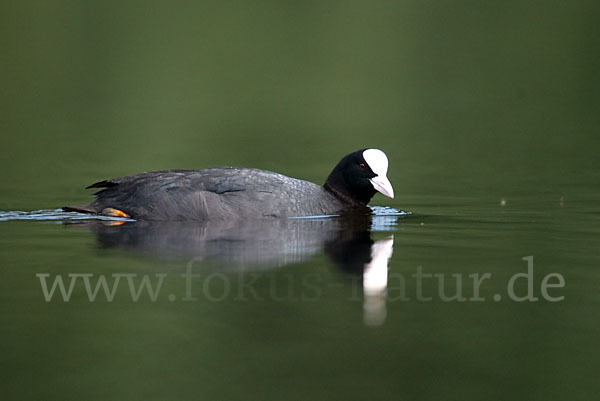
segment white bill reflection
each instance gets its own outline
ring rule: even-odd
[[[393,244],[394,238],[393,235],[385,239],[377,241],[371,246],[371,261],[365,265],[363,275],[363,287],[364,299],[363,307],[364,313],[363,317],[365,325],[372,326],[377,326],[382,325],[385,321],[387,313],[386,306],[386,296],[388,277],[388,264],[393,252]]]

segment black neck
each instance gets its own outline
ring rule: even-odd
[[[336,167],[332,172],[327,179],[324,185],[325,189],[332,193],[338,198],[344,202],[351,205],[367,205],[376,192],[373,188],[361,188],[358,190],[348,183],[346,181],[342,173]]]

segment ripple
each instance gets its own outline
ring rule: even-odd
[[[21,211],[0,211],[0,221],[28,220],[37,221],[53,221],[76,220],[92,220],[115,221],[134,221],[134,220],[122,218],[105,216],[93,215],[75,212],[66,212],[61,209],[45,210],[37,210],[29,212]]]
[[[407,216],[412,214],[412,212],[408,211],[403,211],[396,209],[392,207],[382,206],[369,206],[374,216],[397,216],[402,217]]]
[[[60,209],[43,209],[28,212],[24,211],[0,211],[0,221],[13,221],[17,220],[26,221],[40,221],[91,220],[114,221],[135,221],[135,220],[124,218],[88,214],[75,212],[67,212]],[[372,227],[373,231],[384,231],[392,227],[397,226],[398,217],[403,217],[413,214],[410,212],[397,210],[391,207],[373,206],[370,208],[373,214]],[[309,216],[295,217],[292,219],[312,219],[317,220],[334,218],[339,216],[333,215],[324,215],[322,216]]]
[[[372,218],[371,227],[371,231],[394,231],[398,224],[398,219],[408,216],[412,214],[412,212],[406,211],[402,211],[391,207],[377,206],[369,206],[373,214]]]

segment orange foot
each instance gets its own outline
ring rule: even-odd
[[[108,207],[110,208],[104,208],[101,213],[103,215],[107,216],[116,217],[129,218],[130,216],[124,212],[118,209],[112,208]]]

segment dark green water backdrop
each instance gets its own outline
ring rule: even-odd
[[[91,200],[83,187],[101,179],[149,170],[233,165],[262,168],[321,183],[341,156],[360,148],[378,147],[390,157],[389,177],[397,194],[393,200],[377,195],[372,202],[414,213],[386,227],[366,231],[374,241],[395,235],[385,316],[371,325],[360,278],[339,268],[313,225],[307,231],[315,242],[306,242],[300,233],[287,243],[287,227],[261,242],[261,230],[247,237],[260,242],[257,254],[223,251],[193,263],[202,277],[193,279],[195,301],[184,302],[183,273],[195,254],[164,253],[158,245],[197,237],[197,233],[146,238],[146,248],[107,245],[93,228],[39,221],[0,221],[0,399],[27,400],[337,400],[443,399],[588,400],[597,396],[600,364],[600,162],[600,45],[599,2],[591,1],[1,1],[0,211],[50,209]],[[70,274],[92,274],[93,284],[100,275],[136,274],[136,287],[146,274],[154,284],[164,274],[163,287],[154,302],[145,294],[133,302],[124,277],[112,303],[101,294],[91,303],[80,280],[67,303],[58,295],[46,303],[38,273],[67,280]],[[513,301],[506,290],[512,275],[527,272],[527,256],[533,256],[533,301]],[[431,301],[418,300],[414,273],[443,274],[448,295],[458,290],[454,275],[461,277],[465,302],[442,300],[436,278],[425,279],[422,291]],[[564,286],[548,289],[549,296],[565,298],[551,303],[540,291],[545,276],[554,273],[564,278]],[[283,242],[294,245],[274,263],[260,259]],[[472,301],[474,286],[469,274],[491,275],[480,287],[481,301]],[[398,296],[397,275],[404,276],[407,301]],[[526,279],[516,280],[515,291],[520,297],[527,293]]]

